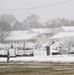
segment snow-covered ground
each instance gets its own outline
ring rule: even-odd
[[[69,55],[51,55],[49,56],[40,56],[28,57],[16,57],[10,58],[10,61],[27,61],[25,62],[29,61],[30,63],[30,61],[39,62],[74,62],[74,56],[72,55],[67,56]],[[0,62],[5,61],[8,59],[5,57],[0,57]]]

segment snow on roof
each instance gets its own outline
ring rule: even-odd
[[[27,31],[22,30],[24,31],[11,31],[10,35],[20,35],[25,34],[29,31],[25,30]]]
[[[51,28],[38,28],[34,29],[30,29],[32,30],[36,33],[52,33],[53,31],[53,29]]]
[[[67,37],[74,36],[74,32],[63,32],[59,33],[51,37],[50,39],[57,38]]]
[[[38,34],[26,34],[24,35],[15,35],[9,36],[4,40],[9,40],[7,41],[13,40],[11,41],[15,40],[13,41],[18,40],[26,40],[30,39]]]
[[[61,28],[65,31],[74,31],[74,26],[62,26]]]

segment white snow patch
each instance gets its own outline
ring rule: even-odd
[[[28,57],[18,57],[10,58],[10,61],[28,61],[31,62],[29,61],[40,62],[74,62],[74,56],[70,55],[69,56],[67,55],[51,55],[49,56],[40,56]],[[1,56],[0,61],[1,62],[2,61],[6,61],[8,59],[5,57],[2,58]]]

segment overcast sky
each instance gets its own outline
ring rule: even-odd
[[[52,19],[57,18],[67,18],[71,20],[74,20],[74,0],[70,0],[72,1],[68,0],[0,0],[0,10],[0,15],[5,13],[9,14],[13,14],[16,18],[17,19],[20,21],[22,21],[28,16],[32,14],[36,14],[36,15],[40,16],[40,20],[41,22],[45,22]],[[67,2],[62,4],[46,7],[37,9],[25,10],[1,10],[2,9],[23,9],[32,8],[45,6],[58,3],[63,2],[65,1],[70,1],[71,2]]]

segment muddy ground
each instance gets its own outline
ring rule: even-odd
[[[74,75],[74,63],[72,62],[69,63],[65,62],[28,62],[20,61],[12,62],[14,61],[10,62],[0,62],[0,75]]]

